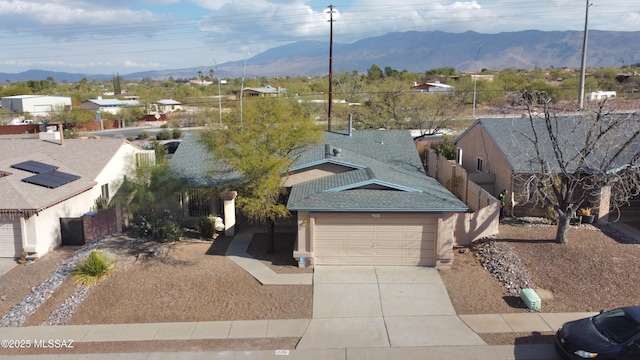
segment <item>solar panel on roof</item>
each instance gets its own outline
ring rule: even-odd
[[[80,176],[57,171],[50,171],[31,176],[21,180],[25,182],[49,188],[56,188],[76,180],[80,178]]]
[[[11,165],[11,167],[17,169],[34,173],[38,174],[46,172],[53,171],[59,167],[55,166],[35,161],[31,161],[27,161]]]

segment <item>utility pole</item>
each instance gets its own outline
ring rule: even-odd
[[[332,85],[332,59],[333,27],[333,13],[334,13],[333,9],[333,5],[329,5],[330,23],[330,35],[329,58],[329,72],[328,109],[328,131],[332,131],[332,121],[331,117],[332,111],[332,102],[333,98]]]
[[[478,49],[474,64],[474,71],[473,92],[473,99],[472,114],[472,118],[475,119],[476,100],[477,84],[477,62],[480,51],[482,44],[481,44]]]
[[[243,67],[241,84],[240,101],[240,124],[242,127],[243,121],[243,97],[244,87],[245,73],[247,57],[250,54],[247,52],[244,59],[244,63]]]
[[[216,70],[216,74],[218,85],[218,97],[219,117],[219,124],[221,128],[222,126],[222,114],[221,101],[220,82],[220,77],[219,75],[217,63],[215,58],[213,58]]]
[[[580,79],[579,86],[579,90],[578,109],[582,111],[584,104],[584,89],[586,66],[586,57],[588,34],[588,12],[589,8],[592,4],[589,3],[589,0],[586,1],[585,24],[583,38],[582,56],[581,63]]]

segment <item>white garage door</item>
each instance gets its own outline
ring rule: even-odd
[[[7,257],[12,258],[20,256],[22,246],[22,242],[20,228],[20,223],[17,221],[0,221],[0,257]]]
[[[413,214],[361,214],[346,213],[342,214],[315,214],[315,223],[314,260],[316,265],[406,265],[435,266],[435,247],[437,227],[437,219]]]

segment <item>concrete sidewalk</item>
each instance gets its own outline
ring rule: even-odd
[[[33,359],[69,359],[73,360],[86,358],[104,360],[118,359],[125,360],[169,360],[216,359],[225,360],[242,359],[251,360],[276,359],[280,360],[284,358],[292,360],[395,360],[399,359],[408,360],[440,359],[463,360],[560,360],[552,345],[507,345],[503,346],[491,346],[425,347],[374,349],[366,348],[291,350],[222,351],[182,352],[151,352],[92,354],[33,355],[27,355],[5,356],[5,358],[28,360]]]

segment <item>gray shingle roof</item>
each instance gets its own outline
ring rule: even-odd
[[[481,125],[495,143],[507,160],[515,173],[537,173],[540,165],[535,162],[536,158],[535,149],[530,139],[534,139],[534,133],[529,118],[480,118],[472,126]],[[592,122],[583,120],[576,116],[557,117],[557,122],[554,121],[554,129],[553,133],[557,134],[558,142],[561,146],[568,172],[574,172],[578,166],[576,162],[578,151],[584,148],[587,128]],[[548,160],[548,165],[554,172],[559,169],[544,120],[540,118],[535,118],[533,123],[538,136],[538,142],[542,157]],[[620,144],[614,140],[602,140],[596,148],[592,148],[593,154],[587,158],[587,166],[596,169],[602,169],[601,160],[611,157],[611,153]],[[611,169],[602,170],[610,170],[630,161],[632,157],[640,151],[640,141],[636,141]],[[611,115],[629,119],[630,125],[629,129],[638,127],[638,117],[632,118],[627,115]],[[465,131],[458,139],[462,138],[466,133]]]
[[[287,207],[292,210],[335,211],[422,211],[428,212],[453,211],[466,211],[468,207],[434,179],[426,176],[410,133],[406,131],[353,131],[351,136],[334,133],[326,133],[326,144],[311,149],[303,154],[296,160],[293,170],[301,170],[325,163],[340,164],[352,170],[313,180],[293,186]]]
[[[425,174],[412,137],[408,131],[354,131],[351,136],[327,132],[325,138],[331,154],[326,154],[325,144],[318,146],[312,146],[298,155],[291,170],[302,171],[324,163],[339,164],[352,170],[313,180],[293,186],[287,207],[291,210],[344,211],[414,211],[431,212],[454,211],[458,212],[467,210],[467,206],[434,179]],[[189,131],[171,160],[171,167],[180,174],[191,186],[219,186],[224,183],[239,181],[240,176],[236,173],[212,173],[211,169],[218,167],[213,157],[199,141],[200,133]],[[332,150],[339,149],[337,156]]]
[[[180,145],[170,161],[170,166],[174,170],[191,186],[198,187],[219,186],[226,183],[235,182],[239,180],[239,174],[232,172],[221,172],[215,173],[214,170],[223,168],[221,164],[217,163],[214,158],[200,141],[200,132],[195,131],[186,133]]]

